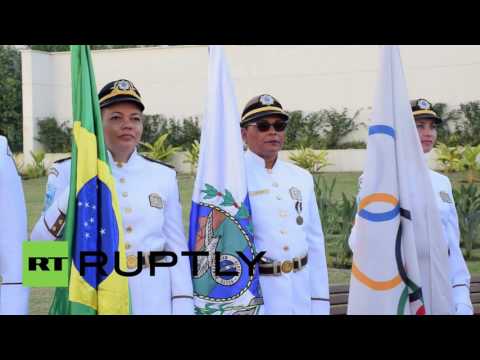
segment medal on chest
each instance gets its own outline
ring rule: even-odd
[[[295,202],[295,209],[298,215],[296,219],[297,225],[301,226],[304,222],[304,220],[302,216],[303,207],[302,202],[302,195],[301,191],[297,188],[296,187],[292,187],[289,191],[291,197]]]

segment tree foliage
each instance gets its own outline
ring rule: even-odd
[[[21,60],[19,51],[12,47],[0,45],[0,133],[8,138],[12,151],[17,152],[21,150],[23,145],[22,136],[22,103],[21,80]]]

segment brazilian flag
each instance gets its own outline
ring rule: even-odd
[[[125,270],[126,260],[120,211],[114,181],[108,161],[107,152],[104,140],[102,122],[90,51],[88,45],[73,45],[71,49],[71,70],[73,113],[74,119],[72,149],[70,192],[63,240],[67,241],[69,250],[69,288],[57,288],[49,314],[63,315],[70,314],[86,315],[105,314],[130,314],[128,283],[128,279],[117,274],[114,270],[115,252],[119,254],[120,268]],[[80,256],[81,252],[103,252],[107,257],[107,263],[103,267],[104,272],[94,267],[87,267],[83,277],[80,273]],[[95,254],[86,258],[88,262],[100,260]]]

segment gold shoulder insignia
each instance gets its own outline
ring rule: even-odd
[[[451,204],[452,202],[452,201],[448,193],[444,191],[440,191],[439,193],[440,197],[441,198],[443,202]]]
[[[54,162],[55,164],[59,164],[71,159],[71,157],[66,157],[68,158],[61,159]]]
[[[58,178],[59,172],[55,167],[51,166],[48,171],[47,176],[53,175]]]

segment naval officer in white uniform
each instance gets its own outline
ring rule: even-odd
[[[449,263],[449,271],[451,288],[455,314],[460,315],[473,315],[473,308],[469,293],[470,279],[470,275],[460,247],[460,233],[457,214],[454,200],[452,192],[452,186],[449,178],[433,170],[429,170],[430,177],[441,219],[444,238],[448,243]],[[424,99],[411,100],[411,106],[415,121],[417,130],[423,151],[425,155],[429,153],[435,145],[437,138],[437,126],[443,121],[434,111],[431,103]],[[353,232],[348,242],[351,248],[354,240]],[[359,186],[361,189],[362,184],[363,174],[359,179]],[[421,283],[423,287],[428,286],[428,284]]]
[[[255,244],[257,252],[265,251],[266,253],[260,265],[260,283],[264,301],[264,311],[266,315],[321,314],[328,314],[330,309],[328,279],[324,237],[315,196],[313,177],[309,172],[297,166],[280,160],[277,156],[285,141],[285,131],[289,117],[277,100],[266,94],[254,98],[248,102],[243,112],[241,121],[242,137],[248,148],[245,156],[248,187],[252,211]]]
[[[129,284],[133,314],[179,314],[190,315],[194,314],[193,303],[193,293],[189,258],[181,255],[182,251],[189,251],[182,223],[182,214],[176,172],[168,166],[140,155],[136,149],[143,133],[143,121],[142,116],[144,108],[139,92],[129,80],[119,80],[107,84],[99,93],[106,145],[118,196],[125,237],[127,260],[127,265],[132,271],[137,268],[137,252],[142,252],[144,268],[139,275],[129,278]],[[67,206],[71,161],[67,160],[56,162],[49,172],[46,195],[45,208],[31,235],[32,240],[50,240],[60,237],[63,228]],[[148,265],[148,253],[154,251],[170,251],[176,253],[178,260],[176,266],[169,268],[156,268],[156,275],[151,277]],[[168,257],[165,261],[172,261]]]
[[[470,275],[460,247],[460,233],[456,208],[452,192],[452,186],[449,178],[437,172],[430,170],[430,177],[440,213],[444,236],[448,242],[449,254],[449,268],[451,287],[455,309],[455,313],[459,315],[469,315],[473,314],[473,309],[470,297]],[[437,125],[441,123],[442,119],[435,113],[430,102],[424,99],[411,100],[411,106],[423,151],[426,155],[432,150],[435,145],[437,138]]]
[[[13,157],[5,137],[0,136],[0,274],[2,281],[0,284],[0,315],[25,315],[28,313],[29,289],[22,286],[22,243],[27,240],[27,215],[23,190],[21,180],[18,174]]]

